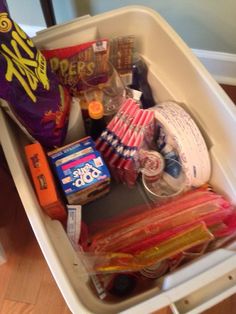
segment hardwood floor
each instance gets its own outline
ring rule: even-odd
[[[9,174],[1,166],[0,175],[1,192],[0,197],[1,208],[0,213],[0,240],[7,256],[7,263],[0,265],[0,314],[30,314],[28,313],[39,314],[45,313],[52,314],[66,314],[70,313],[68,308],[60,293],[47,265],[39,247],[20,201],[12,180]]]
[[[1,188],[0,197],[0,241],[6,253],[7,258],[7,262],[0,266],[0,314],[69,314],[70,312],[53,278],[42,254],[34,235],[25,213],[11,177],[9,173],[2,154],[0,154],[0,184]],[[205,314],[232,314],[236,313],[236,295],[235,295],[216,306],[203,313]],[[236,87],[232,88],[224,87],[229,93],[236,103]],[[156,312],[156,314],[166,314],[171,312],[168,308],[161,311]]]
[[[221,85],[222,87],[229,96],[234,102],[235,104],[236,102],[236,86],[225,85]]]

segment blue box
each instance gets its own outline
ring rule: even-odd
[[[95,149],[95,144],[90,137],[86,138],[48,153],[51,164],[52,163],[65,195],[69,204],[78,204],[82,205],[92,201],[108,193],[110,189],[110,173],[102,158],[101,154]]]

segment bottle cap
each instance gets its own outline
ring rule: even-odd
[[[90,117],[90,118],[95,119],[101,119],[104,115],[104,109],[102,103],[98,101],[91,101],[88,106],[88,113]]]

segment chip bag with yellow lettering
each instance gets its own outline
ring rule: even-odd
[[[0,96],[4,101],[0,102],[7,111],[19,125],[30,134],[32,138],[38,140],[44,147],[53,147],[62,145],[66,134],[71,99],[69,94],[66,89],[62,88],[55,74],[51,71],[50,67],[45,58],[41,53],[34,45],[32,41],[18,25],[13,21],[9,15],[5,1],[0,0]]]

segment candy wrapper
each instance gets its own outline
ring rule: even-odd
[[[62,144],[66,134],[70,104],[70,97],[67,91],[60,86],[57,78],[50,68],[41,52],[35,47],[32,41],[19,26],[10,17],[4,1],[0,1],[0,65],[0,83],[1,87],[0,92],[0,97],[5,100],[4,106],[7,111],[19,125],[23,126],[23,131],[27,130],[29,134],[43,145],[47,147],[51,147],[58,146]]]

